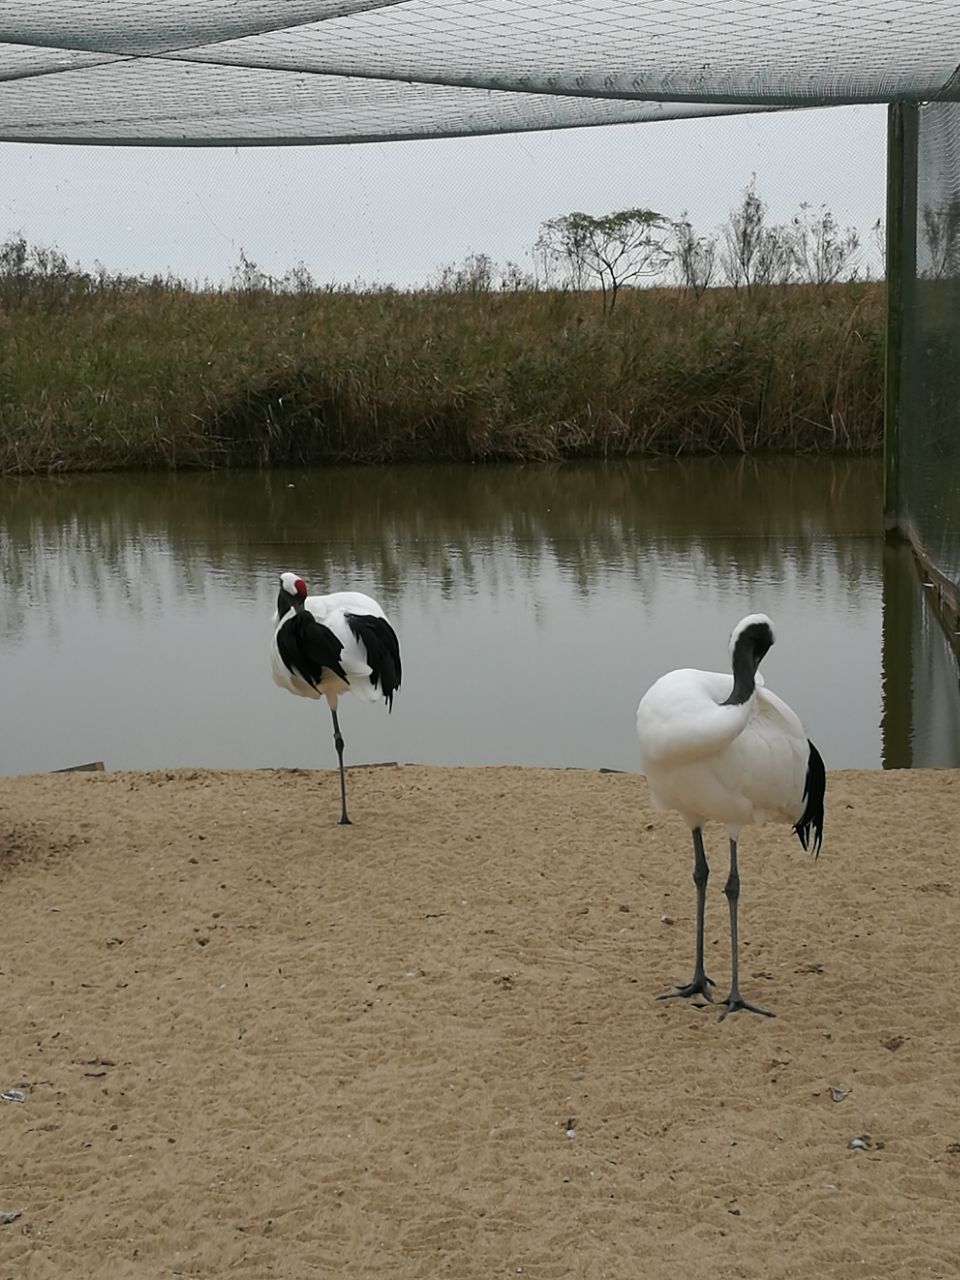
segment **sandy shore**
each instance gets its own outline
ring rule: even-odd
[[[960,870],[960,774],[948,771],[831,773],[824,850],[816,864],[783,827],[745,833],[741,848],[743,995],[777,1012],[771,1020],[652,999],[692,969],[694,902],[689,837],[677,818],[650,812],[642,778],[575,771],[404,767],[350,770],[351,828],[338,827],[335,773],[191,771],[0,778],[0,1089],[21,1089],[24,1101],[0,1101],[0,1209],[21,1215],[0,1228],[0,1280],[137,1277],[526,1277],[530,1279],[953,1277],[960,1275]],[[707,924],[708,967],[723,995],[729,979],[723,832],[707,834],[712,865]]]

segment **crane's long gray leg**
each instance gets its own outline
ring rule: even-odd
[[[347,813],[345,791],[345,778],[343,757],[344,741],[340,730],[336,708],[331,708],[334,732],[335,747],[337,751],[339,766],[341,802],[342,810],[339,825],[352,825]]]
[[[732,955],[732,979],[730,993],[722,1003],[723,1007],[719,1019],[724,1020],[728,1013],[745,1010],[769,1017],[776,1016],[772,1013],[742,1000],[739,989],[738,956],[738,932],[737,913],[740,885],[737,861],[737,842],[730,839],[730,870],[724,890],[729,906]]]
[[[697,911],[695,965],[692,979],[690,983],[678,986],[673,990],[657,997],[663,999],[680,997],[685,998],[698,994],[702,995],[707,1001],[713,1001],[708,987],[715,985],[704,972],[704,932],[706,889],[709,876],[709,869],[704,848],[701,828],[697,827],[692,832],[694,845],[695,859],[693,878],[697,892]]]

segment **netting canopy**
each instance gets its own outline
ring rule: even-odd
[[[321,143],[506,132],[795,107],[893,101],[960,100],[960,5],[952,0],[542,0],[56,0],[0,0],[0,140],[175,145]]]

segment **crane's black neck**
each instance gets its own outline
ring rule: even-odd
[[[756,672],[762,659],[773,643],[773,635],[770,627],[765,621],[749,624],[736,638],[732,655],[732,668],[734,683],[732,692],[722,705],[738,706],[744,704],[753,696],[756,686]]]
[[[277,613],[280,620],[284,618],[291,608],[298,612],[303,610],[304,606],[304,598],[295,593],[290,593],[281,588],[278,596]]]

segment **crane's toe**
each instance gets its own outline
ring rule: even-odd
[[[719,1020],[724,1020],[728,1014],[740,1011],[751,1012],[766,1017],[772,1017],[776,1015],[771,1011],[765,1010],[742,999],[738,992],[732,992],[720,1003],[721,1009]]]
[[[657,996],[658,1001],[674,998],[689,998],[696,995],[701,995],[706,1002],[713,1003],[713,998],[709,988],[716,984],[707,975],[695,975],[691,982],[677,986],[672,990]]]

